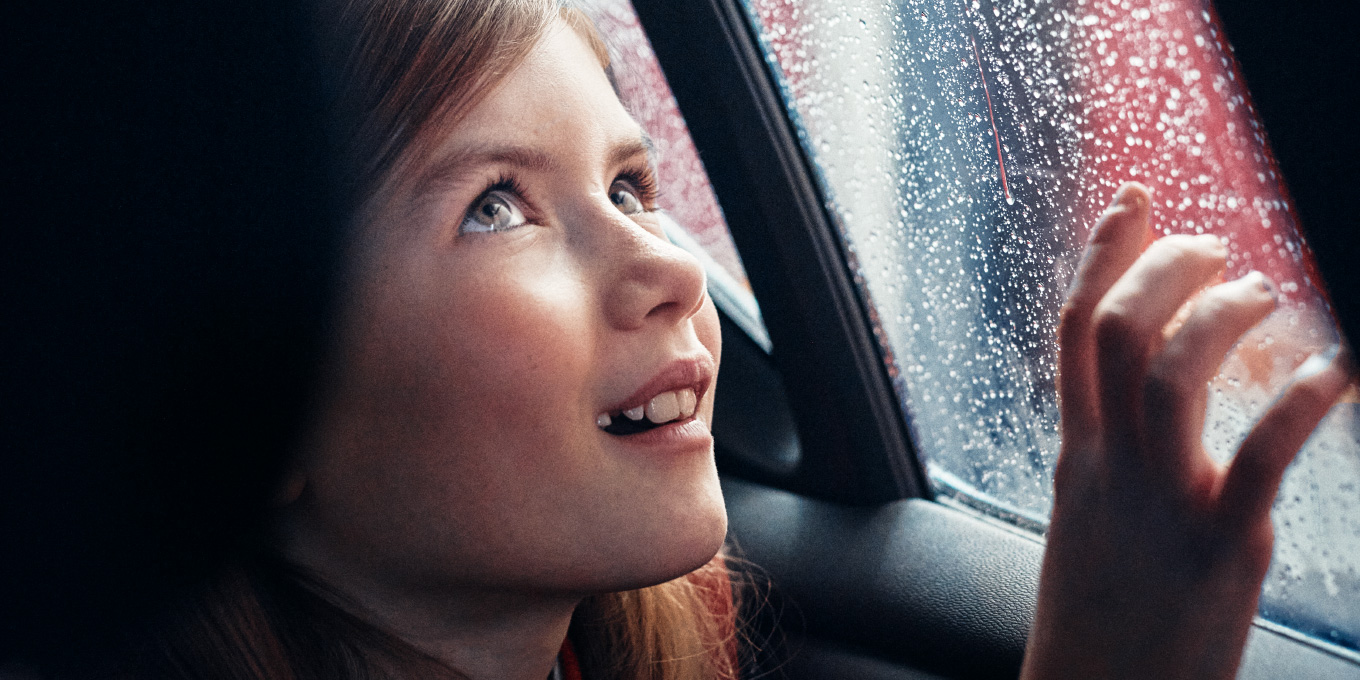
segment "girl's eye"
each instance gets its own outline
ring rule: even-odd
[[[494,190],[487,193],[477,200],[468,211],[459,229],[459,233],[484,233],[508,231],[528,222],[510,194],[503,191]]]
[[[611,201],[623,214],[632,215],[646,212],[646,208],[643,204],[642,200],[637,194],[636,190],[624,183],[616,183],[611,189],[609,195]]]

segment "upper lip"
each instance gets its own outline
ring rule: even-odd
[[[712,382],[715,371],[714,360],[706,353],[675,360],[669,363],[625,400],[605,411],[611,414],[641,405],[645,405],[651,398],[666,392],[689,388],[694,390],[697,400],[701,401]]]

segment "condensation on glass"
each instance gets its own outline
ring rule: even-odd
[[[746,0],[751,14],[845,239],[846,249],[882,326],[885,354],[919,450],[939,491],[1030,526],[1042,526],[1051,508],[1053,467],[1059,444],[1055,386],[1056,316],[1090,226],[1124,179],[1140,180],[1154,190],[1153,222],[1164,233],[1212,233],[1229,247],[1228,279],[1259,269],[1278,283],[1280,308],[1242,341],[1213,382],[1204,443],[1219,460],[1227,460],[1254,421],[1307,357],[1334,344],[1339,334],[1226,43],[1207,4],[1190,0],[1038,0],[978,1]],[[1354,649],[1360,638],[1360,412],[1352,401],[1337,406],[1291,468],[1275,506],[1276,556],[1261,599],[1265,617]]]

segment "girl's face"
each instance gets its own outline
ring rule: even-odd
[[[581,594],[651,585],[681,575],[712,558],[727,528],[709,434],[720,339],[717,318],[698,262],[667,241],[654,214],[655,199],[646,138],[614,94],[594,53],[581,37],[561,23],[460,123],[440,139],[429,163],[404,174],[371,214],[360,234],[357,276],[343,323],[340,358],[316,433],[298,473],[306,488],[285,512],[285,551],[343,585],[386,597],[419,596],[430,589]],[[662,426],[629,418],[638,408]]]

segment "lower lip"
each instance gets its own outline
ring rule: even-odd
[[[656,449],[685,450],[701,448],[705,451],[711,450],[713,440],[706,423],[695,416],[686,420],[673,422],[647,431],[625,436],[605,435],[616,441],[629,445]]]

